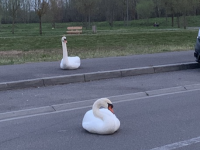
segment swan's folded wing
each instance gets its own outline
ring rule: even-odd
[[[82,125],[83,128],[89,132],[93,133],[97,133],[100,131],[98,130],[102,128],[102,120],[98,118],[96,118],[93,114],[92,110],[91,110],[87,112],[86,113],[83,118]]]
[[[74,63],[79,63],[80,65],[80,58],[77,56],[73,57],[68,57],[69,62]]]
[[[116,116],[115,123],[115,131],[117,131],[118,130],[120,126],[120,122],[118,118]]]
[[[70,67],[71,65],[71,68],[76,69],[80,67],[80,58],[76,56],[77,57],[68,57],[68,62]]]
[[[117,131],[118,130],[120,126],[120,122],[118,118],[117,118],[115,114],[114,114],[110,111],[107,109],[103,109],[105,108],[99,110],[110,117],[108,118],[114,122],[113,129],[114,127],[114,131]]]

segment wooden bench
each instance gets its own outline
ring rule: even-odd
[[[75,26],[73,27],[67,27],[67,33],[70,34],[81,34],[82,32],[82,26]]]

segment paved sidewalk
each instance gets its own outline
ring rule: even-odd
[[[76,70],[61,70],[59,67],[60,62],[49,62],[33,63],[29,63],[17,65],[8,65],[0,66],[0,90],[16,89],[20,88],[33,87],[38,87],[51,85],[72,83],[77,82],[87,82],[87,81],[103,79],[111,78],[128,76],[161,72],[172,71],[187,69],[191,69],[198,68],[199,64],[195,62],[195,59],[193,55],[194,51],[192,49],[191,51],[173,52],[161,53],[153,54],[137,55],[117,57],[99,58],[89,59],[85,59],[81,60],[81,67]]]

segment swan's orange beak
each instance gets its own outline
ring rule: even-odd
[[[108,104],[108,110],[110,110],[114,115],[113,105],[112,104]]]

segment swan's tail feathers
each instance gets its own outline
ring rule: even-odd
[[[75,62],[80,64],[81,62],[80,57],[76,56],[76,58]]]

